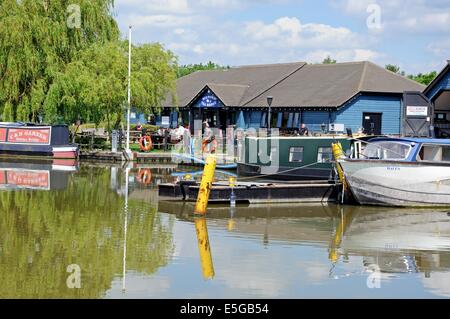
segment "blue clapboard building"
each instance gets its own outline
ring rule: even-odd
[[[333,131],[338,132],[345,132],[350,128],[353,132],[360,131],[376,134],[400,134],[402,118],[402,98],[405,91],[424,91],[424,86],[369,62],[340,63],[324,65],[320,64],[313,65],[301,63],[246,66],[226,70],[200,71],[179,79],[177,85],[178,105],[174,105],[170,97],[165,102],[165,114],[178,113],[177,121],[192,128],[195,120],[206,121],[213,127],[223,129],[233,126],[245,129],[252,128],[264,128],[270,125],[286,131],[298,130],[303,123],[313,132]],[[270,120],[268,100],[269,95],[274,98],[270,108]]]
[[[438,75],[434,81],[424,90],[424,94],[426,95],[433,105],[434,109],[434,124],[436,131],[437,137],[441,137],[450,138],[450,59],[445,68]]]

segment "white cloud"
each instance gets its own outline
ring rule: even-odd
[[[404,0],[334,0],[333,2],[335,7],[348,14],[359,16],[365,19],[370,15],[367,11],[368,6],[375,3],[379,5],[381,9],[381,18],[385,32],[400,31],[414,33],[435,33],[439,32],[448,34],[450,29],[450,1],[444,0],[424,1],[426,0],[409,0],[405,2]]]

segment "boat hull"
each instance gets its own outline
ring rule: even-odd
[[[366,205],[371,205],[405,207],[450,207],[450,165],[447,165],[382,161],[345,160],[341,162],[347,180],[350,186],[352,193],[359,204]]]
[[[331,175],[332,171],[331,169],[321,168],[300,168],[284,167],[276,168],[265,166],[255,165],[242,163],[238,163],[237,169],[238,175],[242,176],[260,178],[264,178],[272,180],[298,181],[313,180],[320,180],[324,181],[329,180]]]
[[[67,126],[27,126],[13,123],[10,125],[0,125],[0,155],[11,157],[46,157],[56,159],[74,159],[78,157],[79,151],[78,146],[69,144],[69,131]]]

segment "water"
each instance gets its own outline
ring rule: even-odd
[[[157,184],[179,179],[175,166],[144,168],[67,163],[34,164],[0,163],[0,298],[366,298],[450,298],[450,215],[444,210],[390,209],[312,205],[261,205],[229,207],[210,206],[207,220],[192,216],[193,205],[189,203],[165,202],[158,199]]]

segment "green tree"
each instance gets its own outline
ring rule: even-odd
[[[217,70],[221,70],[230,69],[230,66],[222,66],[213,62],[209,61],[208,63],[204,64],[203,63],[197,64],[193,64],[183,65],[178,68],[178,70],[177,74],[178,78],[185,76],[198,71]]]
[[[326,56],[328,57],[324,59],[322,63],[323,64],[336,64],[337,62],[337,60],[332,59],[331,56]]]
[[[4,105],[3,115],[10,116],[12,111],[12,120],[19,115],[22,120],[27,118],[23,112],[28,108],[30,120],[36,121],[38,114],[42,112],[43,103],[49,93],[53,98],[57,95],[49,90],[56,77],[65,70],[66,65],[72,62],[79,52],[95,43],[102,43],[118,39],[119,35],[117,24],[112,16],[113,0],[79,0],[75,2],[79,11],[80,26],[69,24],[73,14],[78,15],[77,9],[74,13],[70,10],[73,0],[60,0],[56,1],[44,0],[39,1],[33,0],[1,0],[0,5],[0,107]]]
[[[128,42],[123,41],[103,44],[96,44],[81,52],[75,61],[67,65],[65,72],[59,75],[51,86],[43,106],[48,120],[53,122],[61,117],[66,122],[73,122],[80,117],[86,121],[98,124],[103,121],[107,122],[108,131],[113,123],[116,127],[122,119],[127,98],[128,72]],[[132,47],[132,105],[140,110],[149,114],[159,111],[167,94],[175,95],[176,67],[176,59],[170,51],[166,51],[160,44],[147,44]]]
[[[423,73],[420,73],[416,75],[410,75],[407,77],[417,82],[425,85],[429,85],[437,76],[437,72],[436,71],[432,71],[432,72],[421,74]]]
[[[385,67],[385,69],[392,72],[400,75],[405,76],[405,72],[400,70],[402,69],[399,66],[391,64],[387,64]]]

